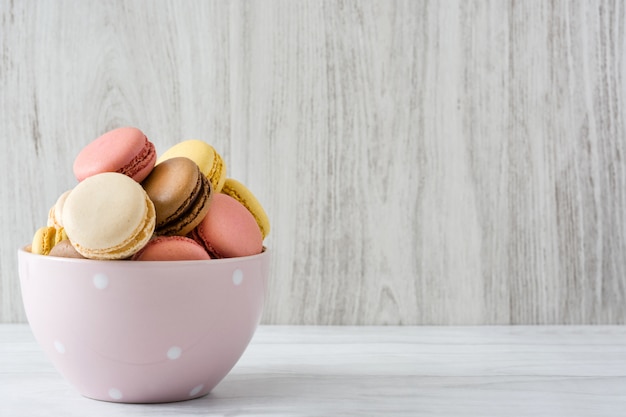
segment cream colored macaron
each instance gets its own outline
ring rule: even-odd
[[[78,184],[68,196],[63,207],[63,222],[66,233],[76,250],[86,258],[97,259],[122,259],[130,257],[144,246],[152,236],[155,226],[155,210],[153,204],[140,184],[126,175],[115,173],[100,173],[87,178]]]
[[[55,204],[50,208],[48,216],[47,226],[51,226],[54,227],[59,228],[63,226],[62,221],[62,213],[64,204],[67,197],[71,191],[71,189],[61,194],[58,198]]]

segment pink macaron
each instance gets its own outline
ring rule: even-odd
[[[133,127],[122,127],[107,132],[84,147],[74,161],[73,170],[78,181],[100,173],[109,172],[116,172],[124,174],[139,182],[143,181],[155,166],[157,157],[155,147],[141,130]]]
[[[132,260],[139,261],[165,261],[188,260],[208,260],[212,258],[200,244],[190,238],[179,236],[161,236],[152,239],[138,252],[132,258]]]
[[[203,245],[213,258],[228,258],[254,255],[263,252],[263,237],[260,229],[253,215],[239,202],[226,194],[216,193],[213,197],[209,210],[203,220],[191,233],[192,238]]]

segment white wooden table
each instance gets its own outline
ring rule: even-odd
[[[295,327],[261,326],[248,349],[230,374],[206,397],[186,402],[152,405],[132,405],[101,402],[82,397],[61,378],[39,349],[27,325],[0,325],[0,416],[91,416],[196,416],[219,415],[307,416],[344,415],[382,416],[401,415],[424,416],[626,416],[626,327],[610,326],[576,327]]]

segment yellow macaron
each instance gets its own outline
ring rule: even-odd
[[[220,192],[226,179],[226,166],[220,154],[210,145],[203,141],[195,139],[191,139],[179,143],[170,148],[162,155],[157,160],[157,165],[165,160],[177,157],[187,157],[196,163],[199,167],[201,172],[210,180],[214,192]]]
[[[33,238],[31,246],[31,252],[35,254],[48,255],[51,249],[58,243],[63,240],[67,239],[67,235],[62,227],[58,229],[52,226],[46,226],[38,229]]]
[[[264,238],[269,234],[270,228],[270,223],[267,214],[258,200],[250,190],[242,183],[232,178],[229,178],[225,180],[221,193],[228,195],[239,202],[248,209],[255,219],[261,231],[263,238]]]

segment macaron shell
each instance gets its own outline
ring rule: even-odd
[[[263,239],[260,229],[251,213],[241,204],[231,197],[225,194],[215,194],[213,198],[207,214],[197,228],[193,230],[192,237],[204,246],[213,257],[226,258],[252,255],[261,253],[263,246]]]
[[[102,173],[87,178],[76,186],[66,200],[63,212],[63,222],[67,235],[78,252],[85,257],[95,259],[122,259],[131,256],[144,246],[152,235],[155,225],[155,217],[154,206],[140,184],[125,175],[117,173]]]
[[[77,156],[74,162],[73,169],[76,178],[80,181],[97,174],[105,172],[119,172],[132,178],[140,183],[149,173],[156,162],[156,152],[153,145],[147,138],[141,130],[133,127],[123,127],[107,132],[84,147]]]
[[[161,236],[152,239],[138,252],[133,256],[132,260],[141,261],[165,261],[188,260],[207,260],[212,259],[203,247],[195,241],[189,238],[181,236]]]
[[[242,183],[232,178],[227,178],[221,192],[232,197],[248,209],[255,219],[261,231],[263,238],[268,236],[270,229],[270,221],[264,209],[254,194]]]
[[[157,165],[169,159],[177,157],[185,157],[190,159],[196,163],[202,173],[211,181],[213,192],[220,192],[226,179],[226,166],[221,156],[212,146],[205,142],[197,139],[191,139],[179,143],[171,147],[162,155],[157,159]]]

